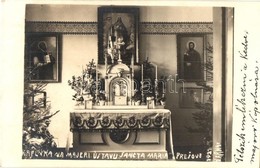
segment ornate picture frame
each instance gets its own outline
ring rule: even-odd
[[[179,78],[184,80],[187,82],[192,82],[205,81],[205,74],[204,70],[205,58],[205,35],[197,34],[181,34],[177,36],[177,48],[178,74]]]
[[[33,100],[33,105],[38,106],[42,108],[46,108],[47,101],[46,103],[47,97],[47,92],[38,92],[34,95]]]
[[[119,51],[120,50],[121,59],[123,63],[130,64],[132,56],[134,56],[134,62],[135,64],[139,63],[139,58],[138,49],[139,45],[138,36],[139,30],[138,32],[139,26],[139,8],[135,7],[114,7],[109,6],[105,7],[99,7],[98,10],[98,64],[105,64],[105,56],[107,59],[107,63],[109,64],[118,59]]]
[[[61,68],[62,64],[61,47],[61,39],[59,34],[55,34],[33,33],[27,33],[25,39],[25,70],[28,71],[27,74],[29,73],[29,81],[33,83],[33,82],[56,83],[61,82]]]

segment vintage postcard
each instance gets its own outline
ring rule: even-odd
[[[2,26],[9,32],[4,35],[4,68],[13,67],[3,86],[8,88],[3,93],[3,131],[4,143],[12,143],[3,146],[2,167],[55,167],[59,165],[71,167],[208,167],[227,167],[238,166],[259,167],[260,134],[259,77],[260,57],[258,52],[260,35],[260,21],[251,18],[260,16],[260,3],[245,3],[246,7],[237,2],[223,4],[198,1],[198,5],[166,1],[161,4],[151,0],[149,6],[146,1],[135,2],[105,1],[69,1],[53,3],[49,1],[22,2],[18,8],[12,1],[2,1],[1,4],[8,19]],[[14,9],[19,12],[13,19],[9,9]],[[10,88],[14,85],[15,89],[9,92]],[[11,49],[10,44],[15,41]]]

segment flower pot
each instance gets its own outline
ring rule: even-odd
[[[85,109],[92,109],[93,105],[93,104],[92,100],[85,100]]]
[[[147,99],[147,105],[148,109],[152,109],[155,108],[155,104],[153,99],[149,100],[151,99]]]
[[[99,103],[100,106],[104,106],[105,105],[105,101],[104,100],[100,100]]]
[[[135,101],[134,104],[135,106],[139,106],[141,103],[141,101],[139,100],[137,101]]]

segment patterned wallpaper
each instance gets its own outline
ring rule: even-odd
[[[140,34],[158,34],[163,35],[161,34],[169,35],[167,34],[189,33],[212,33],[213,31],[213,23],[211,22],[140,22],[140,31],[139,29]],[[96,22],[37,22],[27,21],[25,25],[25,32],[28,33],[50,33],[73,34],[87,34],[92,35],[97,34],[97,27],[98,23]]]

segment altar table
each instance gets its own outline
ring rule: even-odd
[[[135,160],[157,160],[174,159],[172,136],[171,113],[168,109],[137,109],[107,108],[105,108],[93,109],[75,110],[70,113],[70,127],[73,134],[73,151],[88,152],[93,158],[99,156],[98,159],[113,159],[128,160],[126,159]]]

